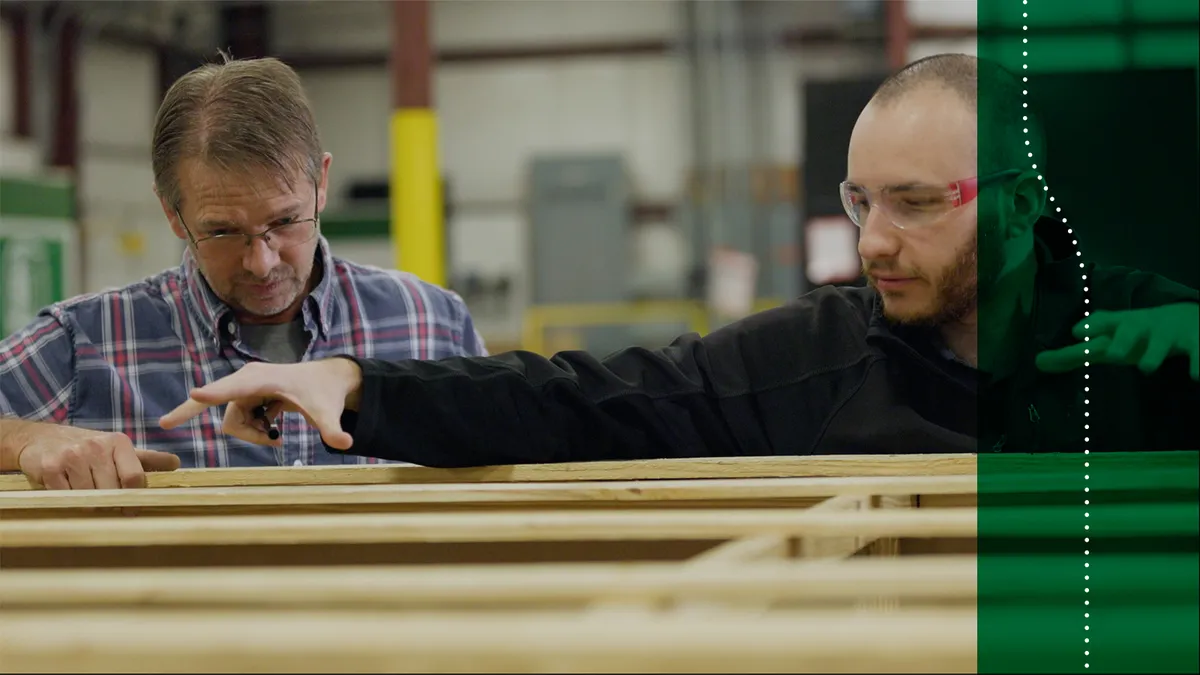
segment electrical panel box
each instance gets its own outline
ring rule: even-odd
[[[620,156],[541,157],[532,161],[529,192],[533,303],[541,305],[622,302],[627,299],[631,189],[623,160]]]

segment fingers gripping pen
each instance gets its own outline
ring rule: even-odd
[[[267,417],[267,405],[263,404],[254,409],[254,414],[255,418],[261,421],[270,440],[277,440],[280,436],[280,432]]]

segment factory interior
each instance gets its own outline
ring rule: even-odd
[[[150,133],[157,104],[173,79],[226,50],[234,57],[278,56],[300,73],[333,165],[321,229],[336,255],[358,263],[419,271],[463,296],[490,351],[586,349],[601,354],[632,344],[658,345],[692,329],[700,332],[826,284],[860,284],[855,231],[835,190],[844,176],[846,143],[858,111],[887,73],[923,56],[944,52],[976,53],[976,2],[961,0],[695,1],[673,0],[455,0],[428,3],[361,0],[56,2],[5,0],[0,41],[0,139],[4,186],[0,241],[5,241],[0,289],[0,335],[15,332],[50,302],[128,284],[178,264],[184,244],[168,230],[151,188]],[[389,140],[389,117],[406,87],[436,112],[440,217],[422,225],[438,240],[434,262],[404,263],[389,198],[398,150]],[[1056,47],[1036,68],[1049,73],[1072,70],[1071,46],[1081,39],[1131,43],[1132,58],[1153,66],[1189,66],[1194,60],[1195,6],[1165,1],[1136,3],[1155,25],[1133,35],[1113,2],[1093,9],[1099,26],[1081,35],[1073,12],[1045,19],[1039,35]]]
[[[766,408],[744,391],[669,406],[637,390],[691,369],[663,360],[605,374],[595,361],[629,347],[653,349],[694,333],[704,335],[828,286],[868,286],[841,183],[847,180],[847,146],[864,107],[884,80],[907,64],[937,54],[1010,52],[1043,112],[1055,220],[1070,218],[1086,260],[1160,274],[1184,286],[1200,288],[1200,4],[1196,0],[0,0],[0,672],[1197,672],[1196,448],[1170,448],[1139,463],[1122,453],[1022,452],[995,479],[1006,435],[986,455],[969,432],[892,430],[942,410],[975,423],[975,391],[907,378],[908,370],[888,370],[888,390],[839,419],[854,451],[826,456],[791,449],[817,385],[776,408],[777,420],[742,426],[737,455],[679,456],[713,438],[733,438],[737,418],[757,420]],[[191,246],[157,197],[151,148],[159,106],[175,81],[223,54],[239,59],[276,57],[297,72],[331,161],[319,232],[333,256],[366,269],[406,274],[456,294],[495,359],[454,372],[509,374],[518,393],[484,401],[440,377],[391,397],[392,411],[364,399],[392,382],[378,372],[359,374],[359,409],[333,375],[304,391],[316,398],[334,390],[331,420],[357,420],[376,444],[516,462],[409,460],[331,448],[295,396],[263,393],[251,440],[229,432],[235,416],[209,400],[168,426],[163,414],[195,403],[195,390],[243,368],[294,368],[311,364],[226,366],[218,324],[211,349],[150,293],[104,296],[71,319],[105,322],[101,345],[34,324],[47,309],[179,269]],[[422,349],[464,326],[394,314],[373,334],[352,316],[344,336],[312,342],[387,359]],[[722,373],[738,386],[739,363],[793,366],[788,335],[745,342],[775,357],[745,356]],[[827,386],[830,412],[812,438],[826,438],[868,376]],[[1081,412],[1062,447],[1077,440],[1096,446],[1091,425],[1124,425],[1123,415]],[[547,373],[546,359],[570,351],[596,357],[560,363],[537,399],[513,373]],[[1010,417],[1039,440],[1048,425],[1021,399]],[[1074,379],[1062,408],[1074,415],[1101,397]],[[559,461],[594,433],[600,461]],[[57,366],[39,350],[56,346],[79,363]],[[1170,406],[1141,412],[1148,435]],[[584,382],[629,396],[578,395]]]

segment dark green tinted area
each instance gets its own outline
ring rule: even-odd
[[[1200,455],[1195,444],[1172,453],[1146,453],[1136,446],[1113,453],[1038,455],[982,453],[979,458],[979,673],[1198,672],[1200,620]],[[1124,266],[1156,274],[1193,288],[1200,286],[1198,171],[1198,21],[1200,5],[1192,0],[978,0],[979,54],[1028,79],[1028,99],[1045,117],[1048,157],[1038,163],[1062,216],[1067,216],[1083,260],[1103,266]],[[998,83],[981,73],[979,85],[980,158],[1006,139],[999,111],[1014,108]],[[981,427],[1004,428],[999,412],[981,403]],[[1001,329],[1002,317],[980,316],[980,331]],[[1143,404],[1132,389],[1126,394],[1130,411]],[[980,363],[991,360],[981,340]],[[980,199],[981,225],[988,205]]]
[[[1101,455],[1020,455],[984,454],[979,456],[979,673],[1197,672],[1200,589],[1198,545],[1200,534],[1200,452],[1112,453]]]

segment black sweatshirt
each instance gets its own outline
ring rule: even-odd
[[[932,332],[892,326],[881,316],[879,295],[867,288],[821,287],[779,308],[763,312],[703,336],[688,335],[661,349],[628,348],[601,360],[582,351],[560,353],[551,358],[520,351],[491,356],[394,363],[354,358],[364,371],[361,410],[343,414],[342,425],[355,438],[350,454],[442,467],[628,459],[768,455],[1017,452],[1080,452],[1085,446],[1092,451],[1195,450],[1198,444],[1193,418],[1200,407],[1200,386],[1189,377],[1187,357],[1170,357],[1158,372],[1146,377],[1135,366],[1090,366],[1086,408],[1082,370],[1052,375],[1036,370],[1035,353],[1076,343],[1070,331],[1086,310],[1126,310],[1200,300],[1196,291],[1155,275],[1122,268],[1081,268],[1054,237],[1039,237],[1034,322],[1014,375],[994,383],[939,350]],[[1087,271],[1091,303],[1085,306],[1081,273]]]

